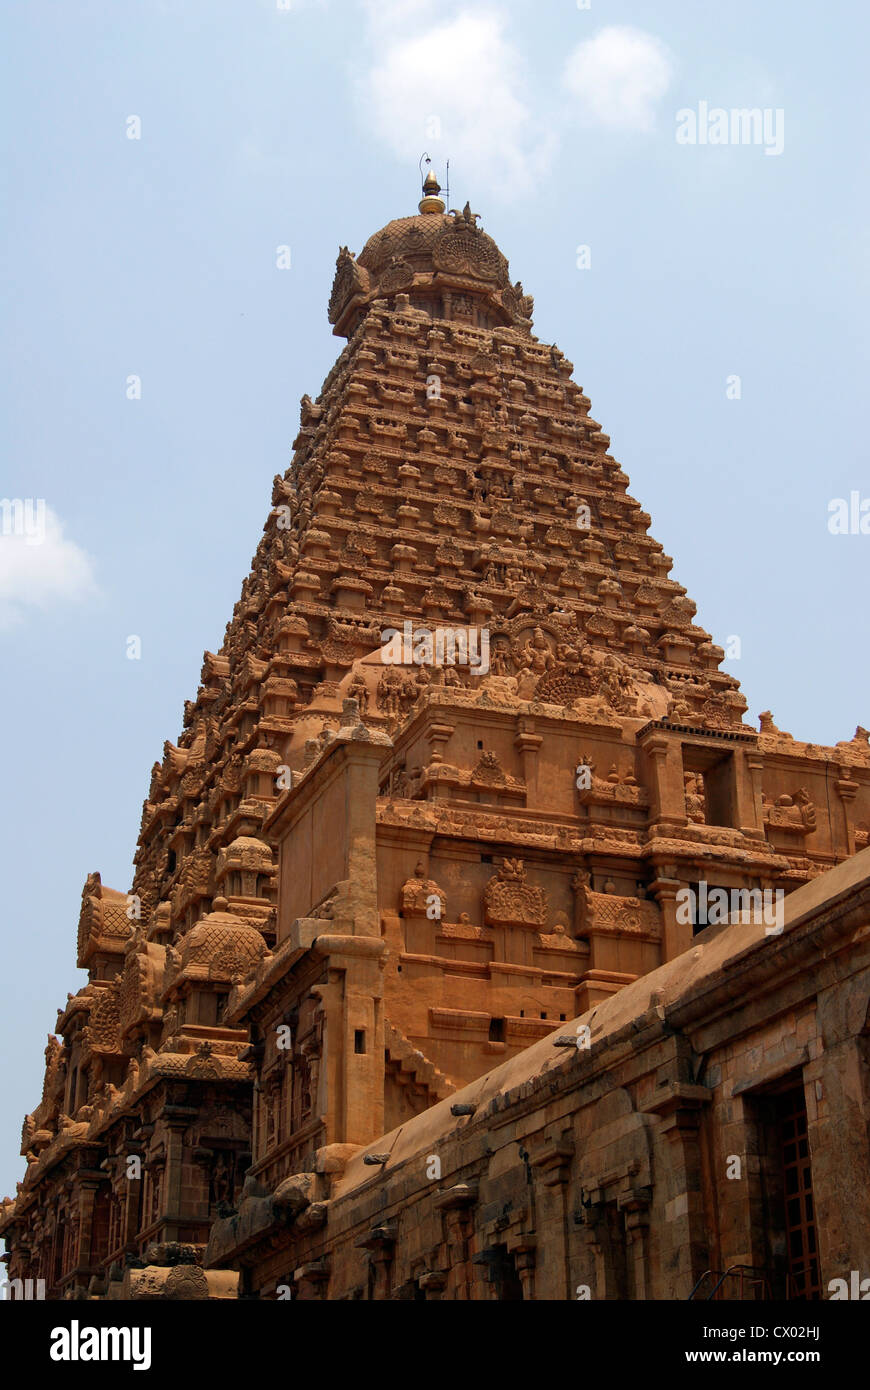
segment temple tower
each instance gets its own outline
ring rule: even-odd
[[[291,468],[274,482],[271,511],[219,653],[205,652],[200,689],[152,772],[129,895],[86,880],[77,960],[90,979],[61,1012],[49,1044],[44,1098],[25,1124],[26,1181],[1,1218],[18,1272],[46,1278],[51,1290],[134,1296],[139,1267],[196,1269],[216,1221],[236,1209],[244,1183],[264,1203],[301,1174],[339,1174],[349,1155],[687,949],[703,920],[701,887],[750,894],[788,892],[866,845],[870,823],[870,744],[865,730],[833,749],[798,743],[763,715],[760,733],[743,721],[747,703],[671,568],[563,353],[532,333],[533,302],[474,212],[448,210],[430,174],[416,215],[390,221],[358,254],[339,252],[328,317],[345,344],[316,401],[305,395]],[[244,1249],[274,1241],[272,1216]],[[257,1287],[281,1275],[281,1254]]]

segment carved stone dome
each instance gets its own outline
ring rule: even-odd
[[[448,319],[479,328],[515,327],[530,331],[533,302],[519,283],[511,286],[509,264],[493,239],[477,225],[477,217],[467,205],[463,213],[426,212],[392,221],[370,238],[357,259],[344,247],[339,254],[328,315],[337,336],[350,337],[375,300],[385,300],[392,309],[423,310],[433,319]]]
[[[488,280],[498,279],[502,286],[509,286],[509,264],[493,239],[473,222],[457,215],[421,214],[393,220],[369,239],[358,259],[357,263],[378,274],[381,287],[390,267],[397,259],[423,272],[433,268],[467,272]]]
[[[245,974],[266,953],[266,944],[260,932],[226,910],[226,899],[215,898],[215,910],[208,914],[184,937],[180,952],[179,975],[186,978],[216,980],[230,982],[235,974]]]

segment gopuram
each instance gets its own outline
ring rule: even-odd
[[[418,214],[387,223],[357,256],[341,249],[328,311],[336,335],[347,340],[316,401],[305,395],[291,468],[274,482],[271,511],[220,651],[204,653],[200,690],[151,773],[129,892],[87,875],[78,919],[77,964],[88,979],[61,1007],[46,1046],[43,1094],[23,1124],[24,1178],[0,1210],[9,1281],[43,1281],[48,1298],[683,1298],[716,1269],[757,1271],[727,1296],[825,1296],[829,1281],[870,1264],[869,1030],[870,744],[866,728],[832,748],[800,742],[763,713],[758,730],[743,719],[748,705],[663,551],[563,353],[532,334],[532,300],[472,211],[448,212],[430,173]],[[725,1181],[728,1158],[742,1161],[741,1178]]]

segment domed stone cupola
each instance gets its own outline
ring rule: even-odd
[[[178,975],[189,980],[205,980],[228,983],[238,973],[244,974],[265,955],[266,944],[260,932],[229,911],[227,900],[222,897],[215,897],[212,910],[182,939]]]
[[[224,1007],[233,982],[238,976],[245,977],[263,958],[268,951],[261,932],[230,911],[226,897],[216,896],[211,909],[182,939],[179,945],[167,949],[167,967],[163,993],[165,1034],[171,1038],[179,1028],[183,1033],[191,1028],[220,1026],[224,1016]]]
[[[357,259],[345,246],[339,253],[328,315],[337,336],[350,337],[375,301],[384,301],[393,309],[414,309],[427,313],[431,319],[446,319],[477,328],[515,327],[530,332],[534,300],[525,294],[521,283],[511,285],[509,264],[493,239],[478,226],[479,217],[466,205],[462,212],[446,212],[435,175],[430,172],[425,180],[418,215],[393,220],[371,237]]]

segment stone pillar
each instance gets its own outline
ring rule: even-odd
[[[535,1196],[536,1224],[546,1256],[539,1268],[536,1280],[536,1298],[555,1302],[569,1296],[567,1185],[569,1181],[574,1150],[573,1142],[564,1140],[548,1144],[531,1154],[528,1162],[539,1178]]]
[[[514,740],[514,745],[521,757],[523,779],[526,785],[526,806],[537,806],[538,794],[537,774],[538,764],[538,752],[543,742],[543,736],[534,732],[534,720],[521,717],[518,721],[518,730]]]
[[[162,1144],[158,1153],[146,1159],[143,1164],[144,1171],[147,1176],[144,1182],[144,1196],[141,1229],[150,1228],[161,1218],[163,1209],[163,1182],[165,1171],[165,1149]]]
[[[96,1195],[102,1179],[101,1175],[90,1179],[80,1179],[79,1186],[79,1246],[75,1264],[80,1270],[90,1267],[95,1261],[93,1248],[94,1226],[94,1214]]]
[[[687,823],[681,745],[675,737],[657,733],[649,736],[642,742],[642,748],[647,757],[651,778],[654,826],[657,831],[664,832],[672,828],[684,827]]]
[[[839,983],[818,997],[819,1042],[810,1045],[812,1059],[804,1069],[809,1145],[816,1217],[822,1296],[826,1298],[828,1283],[835,1278],[849,1279],[851,1270],[858,1270],[861,1279],[870,1278],[870,1148],[867,1143],[870,1126],[870,1026],[868,1010],[870,972],[864,971],[845,986]]]
[[[454,726],[443,722],[433,722],[426,730],[425,737],[430,746],[430,764],[439,764],[443,762],[443,754],[450,741],[455,730]]]
[[[661,1090],[664,1094],[655,1098],[643,1109],[660,1117],[658,1136],[667,1141],[669,1152],[658,1160],[667,1162],[666,1190],[669,1197],[665,1208],[666,1232],[661,1266],[667,1271],[668,1286],[649,1290],[650,1296],[686,1299],[697,1281],[710,1265],[710,1254],[704,1209],[699,1135],[701,1106],[710,1102],[711,1092],[707,1087],[670,1081]]]
[[[760,771],[763,766],[763,761],[755,751],[751,752],[738,746],[733,753],[734,793],[734,826],[747,836],[754,839],[764,838],[760,788],[761,784]]]
[[[747,822],[744,834],[750,835],[754,838],[765,839],[763,808],[763,780],[764,758],[759,752],[753,751],[744,753],[745,763],[751,782],[752,810],[752,820]],[[749,829],[750,824],[755,829]]]
[[[426,1301],[442,1301],[444,1291],[447,1286],[447,1273],[440,1270],[427,1272],[420,1277],[418,1281],[419,1288],[423,1291]]]
[[[262,1122],[261,1116],[262,1098],[259,1074],[259,1059],[257,1059],[258,1074],[254,1077],[252,1100],[252,1113],[251,1146],[252,1162],[257,1163],[265,1154],[265,1145],[260,1150]]]
[[[842,803],[842,813],[845,841],[845,853],[850,856],[855,853],[854,803],[859,789],[858,783],[848,777],[841,768],[841,775],[835,784],[838,795]],[[832,833],[833,847],[836,852],[843,847],[837,847],[836,836]]]
[[[477,1201],[477,1183],[461,1183],[447,1190],[435,1194],[435,1208],[442,1213],[445,1245],[447,1253],[447,1300],[452,1301],[470,1301],[474,1296],[475,1271],[471,1264],[471,1254],[470,1247],[473,1228],[471,1209]]]
[[[536,1254],[536,1238],[528,1233],[508,1237],[507,1243],[508,1251],[514,1258],[515,1267],[523,1290],[523,1300],[531,1302],[536,1299],[535,1276]]]
[[[662,964],[673,959],[690,948],[693,937],[693,926],[691,921],[681,922],[677,920],[677,894],[683,885],[676,879],[660,875],[651,883],[650,888],[659,906],[662,917]]]
[[[321,1258],[305,1264],[295,1271],[294,1280],[296,1287],[296,1299],[300,1301],[323,1301],[327,1299],[330,1274],[329,1261],[325,1258]]]
[[[394,1223],[385,1223],[384,1225],[373,1227],[370,1236],[357,1244],[369,1252],[369,1263],[374,1275],[373,1300],[384,1301],[389,1299],[391,1290],[391,1275],[395,1249],[397,1229]]]
[[[613,1261],[612,1245],[607,1228],[607,1206],[604,1192],[597,1188],[589,1193],[589,1200],[583,1211],[583,1230],[586,1258],[581,1262],[586,1266],[581,1272],[585,1276],[576,1282],[589,1284],[592,1300],[607,1301],[621,1299],[623,1293]]]
[[[626,1258],[632,1301],[645,1301],[654,1296],[649,1279],[648,1248],[647,1240],[650,1221],[651,1188],[629,1188],[618,1197],[618,1207],[624,1214],[626,1232],[628,1243]]]
[[[599,1288],[604,1285],[603,1253],[599,1235],[599,1227],[594,1209],[590,1208],[574,1213],[576,1232],[574,1244],[575,1252],[572,1257],[569,1269],[569,1299],[574,1300],[591,1300],[597,1298]]]
[[[163,1183],[162,1198],[164,1227],[161,1239],[168,1242],[181,1240],[180,1228],[186,1216],[184,1204],[185,1166],[186,1158],[183,1145],[183,1136],[190,1123],[198,1117],[199,1111],[194,1107],[165,1104],[161,1116],[166,1132],[166,1160]]]
[[[140,1144],[130,1142],[125,1145],[121,1160],[123,1165],[125,1198],[121,1221],[120,1243],[125,1249],[135,1244],[140,1222],[140,1206],[143,1183],[144,1150]],[[127,1161],[128,1157],[136,1157],[139,1161],[136,1170],[139,1174],[138,1178],[127,1178]]]

